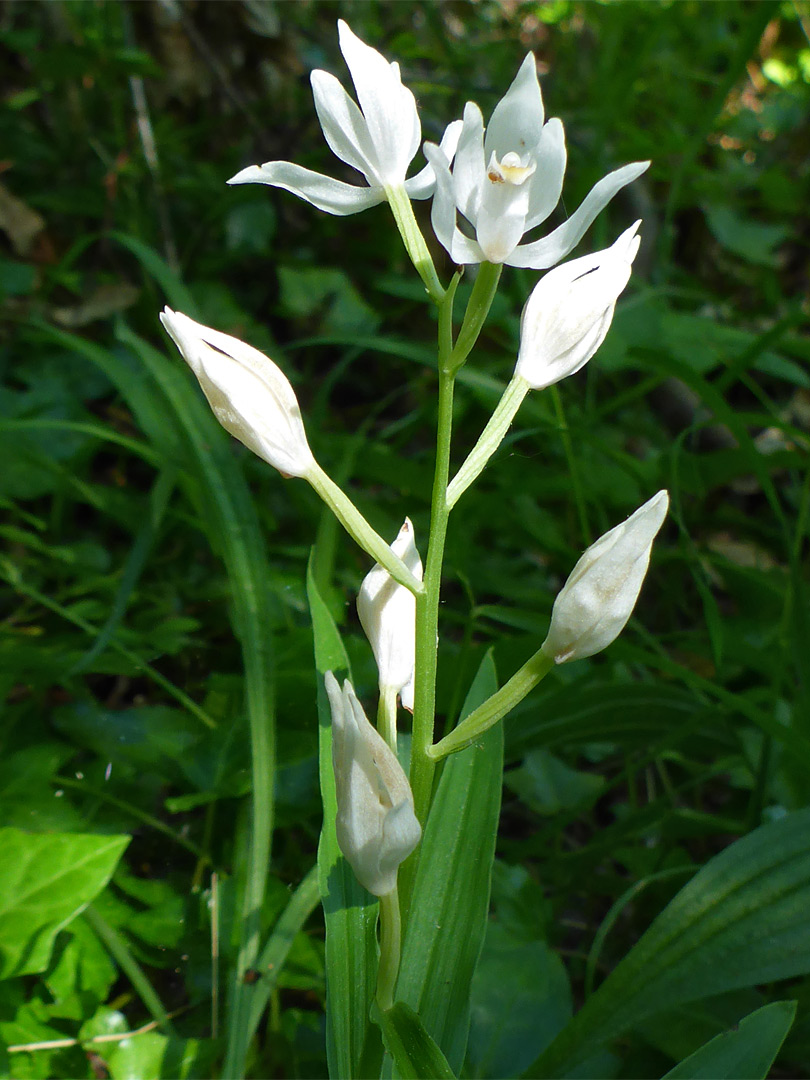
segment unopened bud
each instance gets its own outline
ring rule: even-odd
[[[533,290],[522,313],[520,347],[515,374],[522,377],[534,389],[543,389],[580,370],[593,356],[605,338],[613,317],[616,301],[628,282],[632,265],[640,243],[638,222],[624,232],[610,248],[560,265],[547,273]]]
[[[668,492],[661,490],[625,521],[602,536],[583,554],[554,602],[549,633],[541,649],[558,664],[590,656],[602,650],[614,640],[625,626],[635,605],[649,564],[652,544],[665,518],[669,502]]]
[[[414,686],[416,601],[413,593],[395,581],[384,567],[377,563],[363,580],[357,599],[357,609],[361,624],[372,647],[377,664],[381,691],[387,688],[399,694],[404,708],[413,711]],[[391,545],[391,549],[420,582],[423,576],[423,568],[415,543],[412,523],[407,517],[398,535]]]
[[[332,712],[332,748],[337,807],[336,829],[338,844],[360,883],[374,895],[385,896],[396,888],[398,867],[416,847],[421,837],[421,828],[414,811],[413,795],[407,778],[395,754],[368,720],[348,679],[341,690],[332,672],[326,672],[325,684]]]
[[[196,376],[215,415],[224,428],[260,457],[288,476],[304,477],[315,463],[307,441],[298,403],[291,385],[279,367],[261,352],[236,338],[205,326],[167,307],[159,318]]]

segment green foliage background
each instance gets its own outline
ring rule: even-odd
[[[0,635],[0,1046],[0,1067],[11,1076],[206,1076],[219,1067],[226,973],[237,955],[251,779],[247,725],[273,710],[277,743],[266,748],[277,803],[267,899],[260,930],[265,937],[314,863],[321,821],[312,640],[304,570],[315,538],[314,579],[344,637],[360,698],[373,700],[376,674],[353,605],[367,563],[301,483],[284,480],[219,431],[156,319],[165,302],[268,351],[294,383],[315,453],[384,536],[393,538],[406,512],[426,536],[435,402],[435,330],[385,207],[335,220],[274,189],[223,183],[244,165],[280,158],[353,180],[325,146],[312,105],[308,71],[321,66],[346,79],[334,28],[337,16],[400,65],[419,102],[425,138],[435,139],[471,98],[488,114],[530,49],[540,60],[547,113],[564,119],[570,153],[563,207],[569,214],[600,175],[628,161],[653,158],[653,168],[608,207],[576,253],[605,246],[636,217],[644,218],[642,250],[605,345],[581,375],[527,401],[502,448],[451,521],[440,655],[439,716],[453,723],[488,648],[503,682],[543,640],[554,594],[585,545],[663,486],[674,500],[633,622],[607,653],[553,675],[505,722],[505,783],[489,929],[475,978],[465,1076],[510,1077],[526,1069],[696,870],[735,839],[810,803],[810,711],[807,553],[810,344],[806,330],[810,165],[810,8],[769,2],[329,3],[17,3],[0,3],[0,303],[0,471],[2,614]],[[809,1075],[810,981],[800,973],[792,982],[734,988],[685,1006],[671,997],[590,1064],[596,1075],[657,1076],[756,1009],[790,997],[799,1009],[773,1075]],[[325,1076],[323,920],[302,892],[289,947],[258,975],[268,1003],[251,1056],[250,1076]],[[474,442],[514,365],[521,308],[538,275],[507,269],[485,335],[459,380],[455,463]],[[154,1022],[157,1026],[132,1040],[91,1041]],[[244,661],[267,696],[244,698]],[[26,898],[45,889],[37,923]]]

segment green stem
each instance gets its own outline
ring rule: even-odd
[[[422,584],[372,527],[348,497],[316,462],[304,477],[329,507],[346,530],[359,546],[387,570],[395,580],[417,596],[424,591]]]
[[[424,591],[416,597],[415,691],[410,776],[416,814],[424,830],[430,806],[435,765],[429,754],[433,741],[435,710],[435,690],[437,665],[438,615],[444,550],[449,514],[446,498],[451,443],[454,380],[456,375],[446,369],[452,350],[452,306],[456,285],[452,284],[439,309],[439,342],[438,359],[439,375],[437,447],[431,505],[430,532],[424,578]],[[421,849],[419,845],[401,868],[402,906],[406,921]]]
[[[378,707],[377,726],[379,732],[396,756],[397,750],[397,732],[396,728],[397,714],[397,689],[393,687],[381,687]]]
[[[436,305],[441,305],[445,296],[445,292],[438,277],[434,264],[423,235],[416,221],[410,199],[403,186],[386,188],[386,194],[397,226],[410,259],[422,280],[431,299]]]
[[[549,388],[557,421],[560,431],[569,472],[572,490],[577,509],[582,536],[585,547],[589,546],[592,540],[592,536],[587,514],[587,509],[581,483],[577,461],[558,386],[554,385]]]
[[[475,710],[450,733],[427,751],[434,761],[438,761],[450,754],[463,749],[470,745],[486,731],[505,716],[543,679],[553,666],[553,659],[545,654],[541,648],[519,669],[507,683]]]
[[[376,1001],[381,1011],[386,1011],[392,1007],[394,1002],[394,992],[400,964],[401,934],[401,920],[398,893],[396,887],[389,893],[380,897],[379,911],[380,927],[380,955],[376,993]]]
[[[503,265],[485,262],[480,265],[457,339],[449,360],[449,366],[452,371],[458,371],[468,357],[480,334],[496,293]]]
[[[447,502],[448,510],[452,508],[467,488],[476,480],[503,439],[512,423],[519,408],[530,389],[528,382],[521,376],[514,374],[476,444],[447,488]]]

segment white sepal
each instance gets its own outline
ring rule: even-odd
[[[304,477],[315,464],[306,436],[297,399],[290,383],[279,367],[261,352],[238,339],[210,328],[166,307],[159,318],[196,376],[215,415],[224,428],[260,457],[288,476]]]
[[[360,883],[374,895],[384,896],[396,888],[398,867],[416,847],[421,837],[421,828],[414,811],[413,797],[408,780],[394,753],[366,717],[349,681],[345,680],[342,692],[333,674],[327,671],[324,681],[332,712],[332,748],[337,807],[336,829],[338,844]]]
[[[665,518],[669,503],[668,493],[662,489],[625,521],[608,532],[587,549],[580,559],[554,602],[549,632],[541,649],[558,664],[591,656],[608,646],[624,628],[634,608],[649,564],[652,544]]]

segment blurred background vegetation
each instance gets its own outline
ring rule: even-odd
[[[353,603],[367,560],[324,514],[307,485],[280,477],[218,431],[156,317],[165,302],[269,352],[294,383],[315,454],[390,539],[407,513],[427,536],[435,391],[434,324],[385,206],[336,220],[273,188],[224,185],[244,165],[282,158],[353,180],[325,146],[312,105],[308,72],[322,66],[347,81],[334,30],[337,16],[400,65],[419,102],[425,138],[435,139],[471,98],[489,115],[529,49],[537,55],[547,112],[565,121],[570,162],[559,219],[612,167],[651,157],[654,166],[601,215],[575,254],[605,246],[641,216],[643,249],[605,345],[583,373],[525,404],[506,442],[451,521],[440,662],[439,714],[452,723],[483,653],[491,646],[503,681],[543,640],[553,597],[584,546],[663,486],[674,499],[634,621],[608,653],[558,671],[506,722],[507,768],[490,931],[475,985],[469,1076],[513,1076],[532,1061],[554,1030],[554,1010],[580,1003],[699,864],[752,827],[810,802],[807,561],[810,346],[806,325],[810,220],[810,7],[805,3],[592,2],[276,3],[271,0],[31,3],[0,4],[0,371],[0,580],[0,824],[39,833],[132,834],[126,857],[88,916],[61,933],[47,971],[0,982],[0,1042],[14,1047],[57,1039],[84,1043],[6,1056],[11,1077],[210,1075],[219,1054],[211,995],[235,956],[234,905],[243,861],[250,780],[241,647],[229,620],[244,586],[222,530],[233,529],[266,589],[257,636],[272,665],[277,726],[276,825],[266,926],[314,862],[320,824],[311,632],[303,581],[311,545],[318,536],[316,575],[345,636],[360,696],[372,702],[376,676]],[[274,983],[251,1075],[323,1077],[323,927],[316,909]],[[508,269],[482,341],[462,374],[456,410],[456,464],[475,440],[515,363],[520,310],[538,275]],[[654,1076],[771,996],[765,988],[731,993],[649,1023],[603,1064],[605,1075]],[[777,1075],[805,1076],[810,1052],[810,982],[790,988],[801,1007]],[[86,1042],[159,1019],[166,1009],[174,1025],[125,1042]],[[220,922],[219,975],[211,968],[211,902]]]

